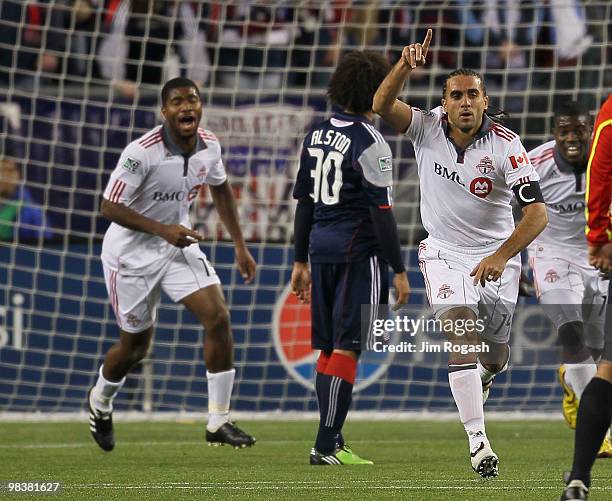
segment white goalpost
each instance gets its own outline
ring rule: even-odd
[[[612,87],[612,6],[607,0],[594,0],[579,8],[570,0],[553,0],[499,11],[495,2],[410,1],[340,2],[269,2],[264,6],[230,2],[143,2],[91,2],[28,2],[0,0],[0,160],[12,160],[19,174],[14,188],[5,188],[0,174],[0,237],[0,419],[80,415],[106,350],[117,340],[118,331],[104,285],[100,261],[101,239],[108,224],[99,214],[101,194],[123,147],[160,122],[160,82],[180,73],[199,82],[204,105],[202,126],[211,129],[220,139],[225,164],[238,201],[242,227],[259,269],[254,284],[244,285],[233,263],[233,247],[217,220],[206,190],[201,191],[192,208],[192,223],[207,236],[202,246],[219,274],[231,313],[235,345],[236,381],[231,407],[247,417],[313,417],[318,410],[311,380],[316,356],[310,348],[309,311],[290,296],[288,286],[293,257],[292,234],[294,204],[291,195],[300,141],[310,125],[330,114],[325,85],[341,53],[364,48],[381,52],[394,63],[405,44],[421,39],[429,26],[435,31],[428,64],[412,76],[405,90],[411,104],[427,110],[439,104],[444,76],[459,66],[482,71],[493,106],[510,112],[508,127],[520,134],[528,149],[551,139],[550,124],[555,104],[566,99],[581,100],[594,112]],[[207,400],[201,328],[191,313],[163,298],[151,352],[130,375],[114,406],[126,416],[183,417],[204,414]],[[367,354],[363,357],[351,411],[364,417],[448,416],[456,411],[448,385],[445,354]],[[520,298],[513,325],[511,369],[496,380],[486,409],[498,415],[560,417],[561,390],[555,378],[558,359],[555,333],[532,299]],[[418,243],[425,235],[419,217],[419,197],[437,195],[419,192],[413,151],[407,140],[378,123],[394,153],[395,210],[412,288],[411,303],[416,307],[427,303],[417,260]]]

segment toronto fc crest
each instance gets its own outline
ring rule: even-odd
[[[493,162],[491,158],[487,156],[484,156],[476,166],[477,170],[481,173],[483,174],[487,174],[494,171],[495,169]]]

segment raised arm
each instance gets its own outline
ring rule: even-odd
[[[379,115],[396,130],[399,132],[405,132],[412,120],[412,111],[409,105],[399,100],[398,98],[412,69],[425,64],[428,50],[432,37],[432,30],[428,29],[423,44],[417,43],[404,47],[401,57],[381,84],[375,94],[373,101],[373,111]]]

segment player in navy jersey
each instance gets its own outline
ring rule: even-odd
[[[311,302],[312,320],[312,348],[321,350],[316,369],[315,387],[320,411],[320,422],[315,444],[310,453],[310,465],[373,464],[357,455],[344,443],[341,431],[350,405],[358,358],[362,348],[361,331],[361,305],[387,304],[388,300],[388,265],[393,269],[398,304],[406,303],[410,289],[402,259],[396,224],[392,211],[392,163],[391,150],[383,137],[372,124],[373,114],[371,109],[374,92],[390,69],[389,63],[380,55],[370,52],[353,51],[343,57],[329,82],[328,96],[332,104],[339,109],[331,118],[315,126],[304,139],[297,178],[293,194],[298,201],[295,219],[295,259],[291,281],[292,290],[302,302]]]

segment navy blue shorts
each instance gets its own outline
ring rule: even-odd
[[[312,348],[327,351],[335,349],[361,351],[361,305],[388,304],[389,286],[389,278],[388,263],[374,256],[362,261],[346,263],[311,263],[312,287],[311,305],[312,317]]]

